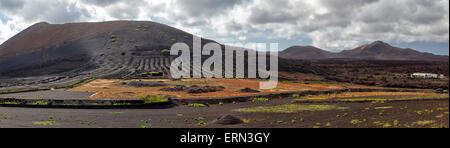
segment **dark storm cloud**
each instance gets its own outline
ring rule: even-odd
[[[200,16],[204,16],[206,17],[211,16],[222,13],[237,5],[242,3],[247,0],[180,0],[178,2],[183,11],[185,11],[188,16],[196,17]]]
[[[81,2],[88,4],[93,4],[99,6],[103,6],[101,7],[112,5],[118,2],[122,1],[124,0],[81,0]]]
[[[90,13],[84,8],[76,7],[77,3],[73,3],[68,1],[53,1],[47,0],[48,1],[41,0],[43,1],[27,1],[26,5],[20,10],[20,17],[26,21],[35,22],[46,21],[50,23],[63,23],[80,21],[81,17],[91,17]]]
[[[21,0],[1,0],[0,3],[0,7],[2,10],[13,11],[14,11],[23,7],[23,1]]]
[[[277,23],[295,23],[299,17],[300,16],[298,16],[291,14],[287,11],[268,11],[265,9],[258,8],[254,8],[251,10],[252,14],[249,20],[253,23],[258,24]]]
[[[300,18],[304,15],[293,12],[292,9],[296,9],[299,7],[291,5],[290,1],[288,0],[277,0],[275,1],[268,1],[264,4],[256,5],[249,10],[250,16],[249,21],[253,24],[261,24],[274,23],[278,23],[282,24],[287,23],[291,24],[296,22]],[[305,14],[307,13],[302,13]]]

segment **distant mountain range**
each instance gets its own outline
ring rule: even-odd
[[[351,50],[345,50],[339,53],[335,53],[323,50],[322,49],[310,46],[295,46],[288,48],[280,53],[280,57],[288,59],[307,60],[314,60],[337,59],[362,60],[408,60],[423,61],[421,60],[430,61],[434,61],[449,60],[449,56],[436,55],[429,53],[425,53],[421,52],[408,48],[400,48],[392,46],[384,42],[380,41],[377,41],[370,44],[366,44]]]

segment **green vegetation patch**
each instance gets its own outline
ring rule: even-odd
[[[196,124],[199,126],[206,126],[207,123],[204,121],[198,121],[200,122]]]
[[[132,103],[114,103],[113,106],[125,106],[134,105]]]
[[[160,103],[165,103],[170,101],[167,98],[163,97],[148,96],[144,96],[140,98],[144,101],[145,104]]]
[[[0,105],[19,105],[22,103],[18,101],[6,101],[4,102],[0,102]]]
[[[32,105],[41,106],[45,106],[49,104],[48,102],[42,101],[37,101],[31,104]]]
[[[253,97],[252,102],[267,102],[271,100],[268,98],[254,98]]]
[[[96,80],[97,78],[94,77],[86,80],[85,80],[74,83],[68,86],[70,88],[72,88],[80,86],[91,82]]]
[[[396,121],[393,121],[393,124],[389,123],[384,123],[380,121],[376,121],[372,123],[373,125],[382,127],[383,128],[389,128],[395,126],[393,127],[398,127],[400,125],[398,120],[394,120]]]
[[[34,120],[33,125],[35,125],[50,126],[56,124],[56,122],[54,121],[35,121]]]
[[[365,121],[358,120],[354,119],[356,120],[351,120],[350,123],[355,125],[358,124],[363,123]]]
[[[147,73],[141,73],[138,75],[143,76],[161,76],[164,74],[160,72],[149,72]]]
[[[434,110],[426,109],[422,110],[416,110],[415,112],[419,115],[426,114],[430,114],[434,112]]]
[[[273,113],[296,113],[302,111],[316,111],[335,110],[342,110],[349,109],[346,107],[339,107],[335,105],[305,105],[289,104],[285,104],[287,105],[271,106],[265,106],[250,108],[246,108],[233,110],[233,111],[244,112],[254,112]]]
[[[204,104],[198,104],[194,103],[196,104],[188,104],[189,107],[206,107],[206,105]]]
[[[170,54],[170,50],[166,49],[164,49],[160,51],[162,52],[160,53],[165,54]]]
[[[306,97],[301,99],[296,99],[294,100],[301,101],[316,100],[326,100],[330,98],[324,97]]]

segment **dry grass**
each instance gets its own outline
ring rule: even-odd
[[[412,125],[416,125],[423,126],[430,125],[434,123],[436,123],[436,121],[432,120],[425,120],[423,121],[418,121],[413,123]]]
[[[199,94],[189,94],[185,92],[170,92],[158,91],[161,89],[166,87],[150,87],[140,88],[117,85],[117,82],[124,80],[112,79],[99,79],[82,86],[71,89],[68,91],[83,92],[93,92],[97,94],[90,98],[139,98],[143,96],[161,96],[172,97],[195,98],[223,97],[228,96],[236,96],[252,94],[254,93],[240,93],[238,91],[244,88],[249,88],[259,90],[259,84],[263,80],[251,79],[184,79],[181,81],[172,81],[165,79],[141,80],[144,81],[161,81],[171,85],[183,85],[187,86],[196,85],[203,86],[207,85],[212,86],[224,86],[226,90],[219,92],[215,92]],[[262,93],[283,92],[296,91],[317,90],[340,89],[349,88],[349,86],[354,87],[358,87],[358,86],[339,84],[302,84],[287,82],[279,82],[277,89],[267,90],[260,90]]]

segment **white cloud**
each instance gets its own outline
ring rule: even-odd
[[[20,24],[14,21],[10,21],[4,22],[1,20],[0,21],[0,43],[2,43],[19,32],[29,26],[27,26]]]
[[[441,42],[449,42],[449,0],[332,0],[206,0],[103,0],[1,0],[0,5],[0,12],[12,19],[1,23],[0,43],[31,24],[42,21],[53,23],[64,23],[78,21],[102,21],[122,19],[133,20],[146,20],[157,19],[183,30],[222,42],[233,42],[242,39],[250,40],[254,35],[262,35],[259,37],[276,40],[291,39],[299,35],[306,35],[310,37],[314,46],[330,50],[339,50],[353,48],[362,43],[377,40],[381,40],[389,42],[414,42],[418,41]]]

